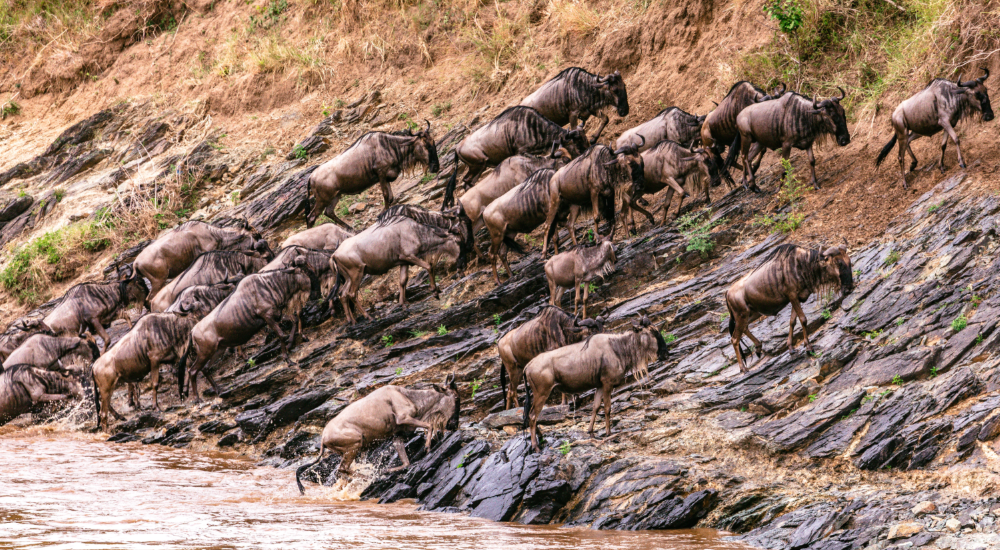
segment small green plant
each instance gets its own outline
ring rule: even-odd
[[[250,29],[256,28],[267,29],[278,24],[281,20],[281,14],[288,8],[288,4],[287,0],[272,0],[265,6],[257,6],[256,8],[259,16],[250,15]]]
[[[445,335],[449,333],[448,329],[442,323],[437,329],[437,335],[441,336]]]
[[[677,340],[677,337],[673,334],[671,333],[669,334],[662,330],[660,332],[661,336],[667,344],[673,343],[673,342]]]
[[[599,286],[596,282],[592,281],[588,283],[588,293],[594,293],[598,290]]]
[[[831,311],[827,308],[824,308],[821,314],[821,317],[825,320],[831,319],[832,315]]]
[[[240,192],[237,190],[235,190],[230,193],[230,200],[234,206],[239,204],[240,196]]]
[[[428,182],[431,181],[437,177],[437,173],[429,172],[427,172],[421,177],[420,184],[423,184]]]
[[[471,453],[465,453],[462,458],[462,459],[456,467],[456,468],[460,469],[465,467],[465,462],[471,455]]]
[[[595,236],[594,238],[594,233],[592,228],[591,228],[589,229],[588,229],[586,234],[585,236],[586,240],[590,242],[594,242]]]
[[[2,108],[0,108],[0,121],[8,116],[11,116],[19,114],[22,108],[17,103],[11,100],[3,104]]]
[[[903,383],[903,381],[899,374],[895,374],[891,381],[892,385],[901,386]]]
[[[710,232],[714,228],[725,223],[727,219],[723,218],[712,221],[711,216],[711,209],[706,208],[681,216],[677,221],[677,225],[682,235],[686,238],[687,244],[686,251],[698,251],[702,257],[707,257],[710,251],[714,248],[715,244],[711,237]]]
[[[399,114],[399,120],[403,121],[408,129],[412,131],[419,129],[419,124],[412,119],[410,114],[405,112]]]
[[[777,21],[781,32],[788,34],[793,33],[803,26],[803,11],[797,0],[772,0],[762,8],[771,18]]]
[[[938,369],[935,365],[930,369],[930,373],[929,377],[933,379],[934,378],[938,376]]]
[[[979,335],[978,333],[975,339],[975,344],[978,345],[982,343],[983,339],[983,337],[981,333]]]
[[[450,111],[452,106],[451,100],[446,102],[434,104],[432,107],[431,112],[433,116],[437,117],[446,112]]]
[[[247,364],[249,367],[254,368],[256,365],[256,361],[252,358],[251,358],[247,360]]]
[[[817,394],[811,394],[807,396],[810,403],[815,401],[817,397]]]
[[[343,108],[346,104],[346,103],[343,99],[337,98],[334,102],[334,107],[338,109]],[[359,81],[357,79],[355,82],[355,87]]]
[[[481,386],[483,381],[482,379],[474,379],[470,384],[471,390],[472,390],[470,399],[474,400],[478,390]]]
[[[571,445],[569,441],[567,440],[562,443],[559,448],[559,452],[564,456],[568,455],[571,449]]]
[[[381,341],[384,347],[389,348],[387,347],[392,347],[394,343],[394,339],[393,335],[383,335],[381,339]]]
[[[968,321],[964,315],[960,315],[960,316],[953,320],[951,324],[951,327],[954,332],[959,332],[965,329],[968,325]]]
[[[61,188],[58,188],[53,191],[54,197],[57,203],[62,201],[65,195],[65,190]]]
[[[873,331],[862,332],[861,336],[866,339],[870,341],[874,341],[880,338],[884,331],[883,329],[871,330]]]
[[[324,104],[321,109],[321,113],[323,117],[329,117],[332,112],[330,107]]]
[[[900,258],[899,252],[894,249],[892,249],[882,264],[887,267],[892,265],[898,262]]]
[[[927,210],[930,214],[935,212],[943,206],[944,202],[943,200],[942,202],[930,206]]]
[[[501,317],[499,313],[495,313],[494,315],[493,313],[493,319],[495,326],[499,327],[501,324]]]
[[[395,375],[398,376],[402,375],[403,369],[402,367],[398,367],[395,371]]]
[[[798,229],[805,217],[805,214],[787,213],[780,213],[773,216],[767,214],[756,217],[753,221],[751,225],[767,227],[771,233],[778,232],[788,234],[793,232]]]
[[[901,317],[900,317],[896,319],[895,324],[898,327],[905,323],[905,318]]]
[[[22,198],[27,196],[27,192],[25,188],[24,189],[23,187],[18,189],[18,193],[17,194],[18,198]]]
[[[411,336],[414,338],[421,338],[429,333],[428,331],[411,330]]]
[[[300,144],[296,144],[293,149],[293,154],[295,159],[306,159],[308,156],[308,154],[304,147]]]

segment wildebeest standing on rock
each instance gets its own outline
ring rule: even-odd
[[[308,227],[312,227],[319,215],[324,213],[336,223],[347,230],[351,228],[336,215],[336,207],[342,195],[360,193],[378,183],[383,195],[385,208],[391,206],[394,200],[391,185],[401,174],[423,163],[432,174],[440,169],[435,143],[430,131],[429,120],[425,129],[415,134],[408,130],[393,133],[369,132],[359,138],[344,152],[317,168],[310,176],[307,182],[307,202],[315,195],[315,202],[308,209],[306,223]]]
[[[67,291],[59,304],[42,320],[56,335],[81,335],[88,329],[102,338],[104,351],[111,345],[105,328],[118,318],[124,318],[131,327],[132,323],[128,315],[128,307],[133,304],[141,306],[148,297],[148,289],[141,277],[134,276],[123,280],[106,283],[83,283],[76,285]]]
[[[517,106],[506,109],[491,121],[464,138],[454,149],[454,170],[448,180],[442,209],[454,205],[450,200],[454,195],[460,165],[459,160],[470,168],[463,180],[464,186],[467,190],[486,168],[496,166],[504,160],[515,155],[541,155],[548,151],[554,142],[558,142],[574,158],[591,146],[582,129],[567,130],[548,119],[534,108],[523,106]]]
[[[596,145],[557,171],[549,181],[549,206],[546,220],[547,228],[543,243],[542,252],[543,257],[547,254],[548,242],[552,241],[554,250],[558,253],[555,222],[558,215],[573,206],[579,207],[569,213],[568,227],[571,240],[576,246],[575,224],[578,213],[583,210],[593,211],[594,235],[599,235],[598,217],[603,217],[611,225],[610,236],[614,235],[615,221],[614,203],[617,189],[629,183],[634,187],[642,188],[644,177],[643,161],[636,145],[628,145],[614,150],[602,145]]]
[[[580,319],[575,316],[571,316],[558,307],[546,306],[537,316],[503,335],[497,342],[498,354],[501,361],[500,376],[501,389],[505,397],[505,408],[518,407],[517,389],[522,379],[524,367],[537,355],[580,341],[603,330],[603,319]],[[508,389],[508,376],[511,381]]]
[[[304,258],[298,258],[295,267],[262,272],[250,275],[241,280],[236,290],[205,317],[195,325],[191,332],[191,340],[177,368],[179,388],[183,396],[184,373],[189,355],[193,354],[194,358],[188,378],[190,387],[196,401],[200,401],[197,385],[197,374],[203,373],[217,394],[221,392],[208,371],[204,370],[205,366],[221,349],[245,345],[262,328],[266,326],[276,334],[283,356],[288,363],[294,364],[289,355],[288,346],[293,345],[297,329],[301,324],[299,317],[313,290],[318,292],[321,282],[312,271]],[[291,334],[286,336],[278,324],[284,320],[292,323]]]
[[[62,359],[68,356],[77,357],[91,363],[100,356],[100,351],[94,339],[90,334],[80,337],[73,336],[67,337],[57,337],[44,334],[34,334],[26,340],[3,361],[8,364],[25,364],[43,368],[53,368],[57,370],[64,370]]]
[[[605,409],[606,437],[611,435],[611,393],[630,373],[637,379],[648,375],[648,363],[667,358],[668,347],[660,332],[650,322],[648,318],[643,317],[639,324],[634,323],[631,331],[620,334],[599,334],[591,336],[582,342],[566,346],[538,355],[525,367],[526,393],[524,411],[524,427],[530,430],[533,449],[539,452],[537,421],[554,387],[559,387],[564,394],[575,394],[595,389],[592,419],[589,431],[592,435],[602,398]]]
[[[603,112],[610,107],[615,107],[620,118],[629,115],[629,105],[625,83],[618,71],[604,76],[595,75],[579,67],[571,67],[564,70],[544,84],[536,91],[521,101],[520,105],[534,108],[547,118],[561,126],[577,127],[578,120],[581,126],[585,125],[590,116],[597,116],[602,122],[590,143],[596,143],[609,121],[609,117]]]
[[[639,200],[643,195],[656,193],[666,187],[667,191],[663,203],[663,224],[666,224],[670,205],[676,190],[680,197],[677,212],[679,214],[685,196],[689,194],[684,188],[685,182],[696,176],[700,177],[700,188],[704,188],[705,200],[707,204],[711,202],[709,188],[720,182],[720,170],[713,153],[703,147],[688,149],[676,142],[668,140],[662,140],[653,148],[642,152],[644,175],[642,188],[633,187],[623,203],[623,215],[627,213],[634,229],[633,209],[645,215],[651,224],[655,223],[652,214],[639,205]]]
[[[11,352],[12,352],[31,336],[38,333],[50,335],[54,335],[51,329],[44,324],[41,319],[19,319],[9,325],[4,333],[0,335],[0,363],[4,362]]]
[[[741,372],[746,372],[744,356],[740,346],[740,339],[744,333],[753,341],[759,358],[762,351],[762,344],[748,329],[749,324],[762,316],[776,315],[790,303],[793,309],[790,319],[788,342],[788,350],[793,349],[793,336],[796,320],[801,322],[805,347],[812,352],[807,333],[807,321],[800,304],[808,299],[812,293],[839,288],[842,293],[850,293],[854,286],[852,269],[845,239],[844,245],[823,250],[808,249],[792,244],[779,245],[762,264],[733,284],[726,292],[726,302],[729,315],[729,331]]]
[[[0,425],[5,424],[20,415],[30,410],[35,403],[57,401],[82,396],[82,388],[72,373],[53,371],[28,365],[11,364],[0,375]]]
[[[776,90],[769,94],[752,83],[745,81],[740,81],[732,86],[726,96],[716,108],[707,115],[701,129],[702,146],[712,149],[718,156],[715,161],[721,165],[721,153],[727,146],[731,146],[723,167],[725,176],[729,179],[728,172],[739,153],[740,144],[738,140],[740,136],[737,126],[737,117],[744,108],[759,102],[780,98],[784,93],[786,88],[783,83],[781,90]]]
[[[455,259],[458,270],[464,268],[472,243],[471,221],[460,220],[454,215],[433,212],[411,205],[397,205],[380,214],[374,224],[361,233],[344,241],[333,255],[339,273],[345,282],[341,290],[339,277],[330,299],[339,294],[346,316],[351,324],[356,322],[351,305],[355,306],[365,318],[372,318],[356,299],[364,274],[381,275],[396,267],[400,267],[399,292],[399,304],[406,304],[406,284],[408,280],[408,267],[413,264],[428,271],[430,288],[435,296],[439,295],[434,273],[436,263],[443,258]]]
[[[109,412],[119,419],[125,418],[112,407],[111,398],[118,382],[137,383],[150,374],[154,409],[158,409],[159,367],[164,364],[176,364],[187,351],[191,330],[201,317],[193,313],[148,313],[106,353],[95,362],[92,369],[95,402],[99,428],[107,429]],[[136,394],[136,406],[140,402]]]
[[[254,250],[266,255],[271,252],[265,240],[248,226],[236,229],[224,229],[202,221],[188,221],[168,231],[140,252],[130,269],[150,280],[150,297],[155,297],[168,280],[181,274],[191,265],[200,254],[213,250],[238,250],[247,251]],[[130,277],[135,274],[129,271],[125,277]]]
[[[639,151],[642,152],[656,145],[663,140],[672,140],[686,147],[693,146],[694,142],[700,138],[701,130],[707,115],[698,116],[690,114],[677,107],[670,107],[663,110],[650,120],[640,125],[625,131],[616,141],[616,147],[620,148],[629,145],[639,145]]]
[[[187,313],[195,314],[199,319],[205,316],[236,289],[243,276],[237,276],[228,280],[210,285],[198,285],[189,287],[180,293],[166,312]]]
[[[916,170],[918,163],[910,145],[912,140],[920,136],[931,136],[944,129],[945,133],[942,139],[939,169],[944,173],[944,155],[949,137],[955,142],[959,164],[962,168],[966,167],[961,151],[959,139],[954,129],[958,122],[980,111],[984,122],[992,120],[994,116],[985,83],[990,74],[988,69],[983,68],[984,76],[965,82],[934,79],[921,91],[902,102],[893,113],[891,119],[895,134],[881,151],[876,160],[876,166],[880,165],[895,144],[899,141],[899,162],[903,188],[907,189],[904,166],[906,151],[912,157],[910,171]]]
[[[150,312],[162,312],[167,310],[183,290],[191,286],[215,284],[239,276],[241,277],[258,271],[266,265],[270,259],[270,254],[263,256],[256,252],[250,252],[239,250],[213,250],[199,255],[187,270],[164,286],[150,302]]]
[[[579,246],[569,251],[555,255],[546,262],[544,268],[550,292],[550,304],[558,307],[566,288],[575,288],[574,307],[573,314],[576,315],[582,287],[583,287],[582,316],[587,318],[587,302],[589,295],[589,283],[597,278],[604,279],[615,271],[616,258],[613,243],[609,240],[602,240],[594,246]]]
[[[744,166],[744,186],[756,190],[755,171],[750,162],[752,145],[757,144],[772,150],[781,149],[782,159],[788,159],[793,148],[806,150],[811,170],[811,183],[816,190],[820,188],[816,175],[813,148],[815,142],[829,136],[834,136],[838,145],[845,146],[850,143],[850,134],[847,128],[846,115],[840,102],[845,96],[843,89],[839,88],[841,95],[817,102],[797,93],[784,94],[781,98],[748,106],[737,116]]]
[[[348,231],[334,223],[326,223],[305,230],[297,233],[287,238],[281,245],[282,249],[292,246],[301,246],[307,248],[316,249],[335,250],[345,240],[356,233]]]
[[[410,465],[401,434],[420,428],[425,429],[425,449],[429,451],[436,432],[441,429],[454,430],[458,428],[461,403],[453,375],[449,375],[443,387],[435,384],[429,389],[413,389],[391,385],[382,387],[349,405],[326,425],[321,436],[319,457],[313,462],[299,467],[296,471],[296,482],[301,493],[305,494],[300,475],[322,460],[327,449],[338,454],[342,457],[337,473],[341,475],[349,475],[351,465],[360,451],[367,445],[391,437],[403,465],[389,471],[398,471]]]

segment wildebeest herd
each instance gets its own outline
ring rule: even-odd
[[[842,103],[846,92],[819,101],[781,87],[768,92],[747,81],[736,83],[713,111],[700,117],[673,106],[620,135],[613,147],[599,143],[611,107],[623,118],[630,112],[625,83],[619,72],[601,76],[570,67],[455,145],[440,212],[396,202],[391,185],[400,175],[421,165],[434,174],[440,167],[429,121],[421,131],[366,132],[344,152],[311,172],[303,202],[308,229],[286,239],[276,254],[246,220],[190,221],[164,233],[106,283],[83,283],[70,289],[47,317],[18,320],[0,336],[0,425],[41,403],[84,395],[79,378],[89,363],[99,428],[108,428],[108,414],[123,418],[111,405],[117,384],[128,383],[131,406],[140,409],[139,383],[149,374],[156,409],[160,366],[174,365],[180,396],[200,400],[196,380],[200,373],[219,394],[210,364],[227,349],[244,346],[265,327],[275,336],[286,362],[302,336],[302,313],[310,301],[332,316],[337,298],[349,323],[370,315],[357,298],[365,275],[382,275],[399,266],[399,304],[407,303],[408,267],[426,269],[431,292],[438,297],[437,265],[446,258],[459,270],[481,255],[475,233],[484,227],[489,234],[488,254],[496,284],[501,284],[497,261],[511,278],[508,251],[526,252],[514,237],[545,226],[541,255],[554,254],[543,266],[552,298],[535,317],[497,339],[504,408],[518,406],[518,385],[525,380],[523,420],[535,449],[539,449],[538,418],[554,388],[566,396],[595,389],[591,433],[601,404],[605,407],[606,435],[611,431],[611,392],[629,376],[642,377],[651,362],[666,359],[668,348],[660,330],[644,315],[619,334],[605,332],[605,318],[587,319],[589,283],[611,276],[615,269],[616,198],[621,197],[620,215],[637,210],[655,224],[646,197],[667,188],[662,207],[665,224],[673,195],[704,197],[724,180],[735,186],[730,171],[742,156],[743,188],[758,192],[755,175],[766,150],[779,150],[786,160],[794,148],[807,151],[813,187],[819,189],[812,146],[828,137],[845,147],[851,140]],[[749,337],[759,357],[762,343],[749,330],[750,322],[790,307],[789,348],[793,348],[795,323],[801,323],[804,345],[811,350],[802,305],[812,294],[834,290],[850,292],[854,285],[847,243],[815,249],[783,244],[726,292],[729,331],[740,370],[747,371],[742,335]],[[453,375],[443,384],[416,389],[387,385],[352,403],[325,427],[318,460],[297,469],[296,481],[329,451],[343,456],[339,472],[345,474],[362,446],[392,437],[404,467],[409,464],[401,434],[423,427],[428,447],[436,430],[457,428],[461,406]],[[909,142],[945,130],[940,170],[948,137],[960,145],[954,127],[961,120],[980,112],[984,122],[993,119],[984,76],[967,82],[938,79],[899,106],[891,118],[895,135],[878,156],[878,165],[898,141],[901,173],[907,152],[917,165]],[[379,184],[386,207],[371,226],[357,233],[334,212],[341,195],[359,193]],[[593,215],[591,245],[578,245],[576,222],[581,213]],[[112,344],[105,329],[119,317],[129,321],[130,331]],[[560,309],[565,289],[574,289],[573,315]],[[557,225],[563,225],[572,247],[560,253]],[[601,119],[600,128],[589,138],[584,125],[590,116]],[[457,179],[465,166],[464,193],[456,199]],[[334,221],[313,227],[321,213]],[[146,311],[132,324],[135,309]]]

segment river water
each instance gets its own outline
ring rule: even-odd
[[[513,550],[569,548],[611,550],[623,549],[730,550],[747,548],[722,539],[717,532],[706,529],[669,532],[609,532],[575,528],[533,527],[480,520],[460,514],[421,512],[411,503],[384,505],[350,500],[352,488],[308,485],[306,497],[298,494],[291,471],[259,467],[234,453],[194,452],[151,445],[107,443],[91,435],[48,427],[17,428],[0,426],[0,548],[95,549],[141,548],[202,549],[438,549]]]

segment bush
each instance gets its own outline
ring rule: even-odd
[[[710,233],[712,229],[727,222],[725,218],[712,221],[711,216],[711,210],[706,208],[695,212],[687,214],[677,219],[677,225],[682,235],[686,238],[687,244],[686,251],[698,251],[702,257],[707,257],[709,252],[714,248],[715,244]]]

